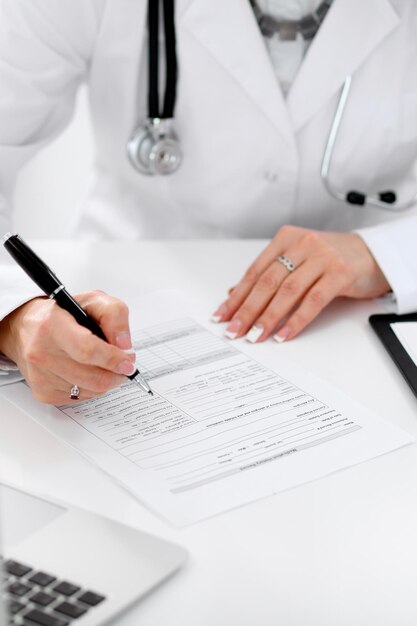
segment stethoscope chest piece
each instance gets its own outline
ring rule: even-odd
[[[150,175],[168,175],[177,171],[181,164],[183,157],[179,142],[172,128],[172,119],[148,118],[132,135],[127,144],[127,153],[130,161],[136,170],[143,174]]]

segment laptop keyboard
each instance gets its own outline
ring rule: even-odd
[[[72,621],[83,616],[90,610],[105,601],[105,596],[67,581],[58,579],[49,573],[36,570],[29,566],[12,560],[8,560],[3,563],[5,579],[6,605],[9,615],[9,624],[19,626],[67,626]]]

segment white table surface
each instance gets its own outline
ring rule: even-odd
[[[415,626],[417,622],[417,449],[415,445],[305,485],[250,504],[186,528],[176,529],[156,516],[85,460],[3,399],[0,403],[0,455],[6,480],[19,487],[79,505],[186,546],[190,554],[189,562],[178,574],[117,620],[118,626],[279,626]],[[73,293],[98,287],[125,299],[154,289],[174,287],[212,303],[208,316],[222,300],[227,288],[234,284],[264,244],[258,241],[210,242],[176,242],[106,243],[32,242]],[[368,314],[384,310],[380,302],[339,301],[330,306],[298,339],[279,345],[271,341],[271,347],[339,388],[386,419],[417,436],[417,401],[368,324]]]

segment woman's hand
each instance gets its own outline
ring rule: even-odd
[[[70,401],[69,396],[71,387],[75,384],[80,388],[80,401],[102,394],[126,381],[125,376],[132,374],[135,369],[133,363],[135,358],[129,331],[127,306],[119,300],[99,291],[81,294],[75,298],[78,302],[99,324],[109,342],[109,344],[94,335],[87,329],[79,325],[70,314],[61,308],[52,300],[45,298],[36,298],[16,309],[0,323],[0,350],[16,363],[32,390],[34,396],[40,401],[53,404],[64,404]]]
[[[231,339],[248,334],[247,339],[252,342],[261,341],[276,331],[274,338],[279,342],[296,337],[336,296],[345,296],[353,298],[368,298],[380,296],[390,291],[390,286],[363,240],[357,234],[312,231],[292,226],[284,226],[246,272],[242,279],[229,293],[229,297],[212,316],[214,322],[230,321],[224,334]],[[293,272],[277,259],[281,255],[290,260],[294,266]]]

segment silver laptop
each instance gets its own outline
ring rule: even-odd
[[[0,553],[5,574],[4,593],[0,595],[0,626],[11,624],[34,626],[87,626],[99,624],[115,616],[174,573],[185,561],[187,552],[178,546],[80,509],[58,505],[0,484]]]

